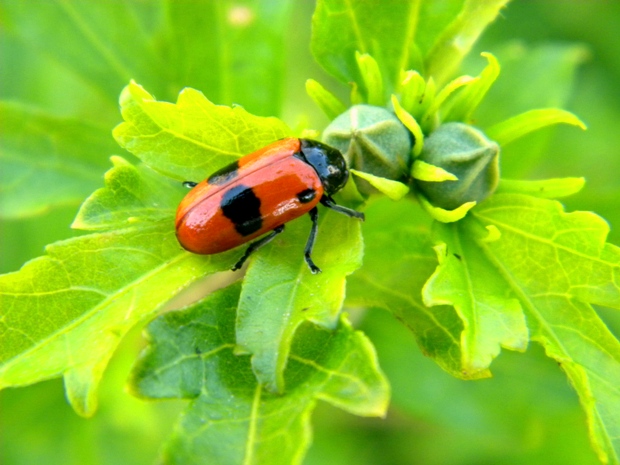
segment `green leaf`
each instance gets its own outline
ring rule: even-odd
[[[399,200],[409,192],[409,187],[401,182],[373,175],[368,173],[352,169],[349,171],[356,176],[369,182],[376,189],[393,200]]]
[[[587,50],[582,44],[545,44],[535,47],[526,47],[520,42],[511,42],[503,48],[493,49],[502,65],[502,71],[476,112],[476,126],[486,129],[508,119],[537,108],[564,108],[573,101],[574,82],[577,71],[588,55]],[[554,160],[566,158],[566,150],[558,147],[553,135],[564,128],[551,128],[538,131],[502,147],[502,172],[505,177],[516,179],[525,176],[546,159]],[[552,163],[549,173],[557,172],[557,163]],[[574,130],[576,139],[582,140],[583,135]],[[581,169],[564,174],[583,173]],[[592,114],[587,120],[592,122]],[[584,139],[590,140],[591,136]],[[586,153],[582,150],[580,154]]]
[[[445,85],[437,94],[422,116],[421,121],[423,127],[426,133],[430,133],[434,129],[435,123],[432,119],[448,98],[452,96],[458,89],[465,88],[477,82],[480,79],[465,75],[456,78]]]
[[[54,107],[63,114],[71,107],[99,122],[104,113],[108,121],[116,116],[116,100],[119,92],[131,78],[143,83],[163,100],[172,99],[182,88],[190,86],[208,93],[213,101],[222,104],[242,103],[248,110],[260,115],[273,115],[281,113],[288,46],[291,42],[287,29],[293,2],[289,0],[274,2],[262,0],[223,0],[215,2],[139,1],[108,2],[67,0],[47,2],[41,5],[3,0],[0,4],[0,12],[3,18],[2,42],[17,69],[11,70],[12,98],[18,91],[20,98]]]
[[[91,415],[96,407],[96,390],[106,364],[122,337],[133,325],[157,311],[171,298],[194,281],[210,273],[227,269],[232,261],[231,253],[204,258],[190,254],[181,249],[174,235],[173,217],[163,218],[149,208],[133,210],[134,222],[118,229],[59,242],[46,247],[47,255],[28,262],[20,271],[0,276],[0,388],[25,385],[64,374],[68,399],[77,412],[83,415]],[[100,190],[83,207],[80,217],[86,226],[99,227],[105,224],[120,226],[119,215],[102,212],[101,205],[112,205],[116,194],[122,210],[128,208],[127,192],[141,192],[140,199],[146,205],[158,204],[165,211],[172,212],[176,207],[171,198],[143,189],[145,185],[157,186],[152,178],[141,179],[138,170],[123,162],[106,175],[107,190]]]
[[[156,221],[165,220],[170,221],[175,215],[178,204],[187,192],[179,183],[160,175],[143,165],[135,166],[119,156],[115,156],[111,158],[115,168],[106,173],[106,187],[97,190],[85,201],[72,225],[74,229],[89,230],[101,230],[134,226],[141,221],[152,223]]]
[[[313,19],[313,31],[311,47],[315,59],[331,74],[345,83],[352,81],[362,85],[363,81],[356,60],[355,52],[370,55],[378,62],[389,91],[394,88],[401,69],[411,69],[415,60],[413,43],[419,18],[420,1],[405,2],[400,0],[390,0],[363,2],[351,2],[347,0],[318,0]]]
[[[173,97],[182,87],[190,86],[204,90],[218,103],[242,102],[251,110],[260,114],[277,114],[280,110],[282,99],[282,80],[286,70],[285,33],[291,6],[291,1],[269,2],[256,0],[208,2],[140,2],[131,0],[115,4],[104,2],[67,0],[60,2],[48,2],[35,8],[28,4],[3,1],[2,8],[10,34],[43,53],[53,56],[95,90],[106,96],[109,103],[114,101],[120,89],[132,78],[144,82],[163,98]],[[247,66],[258,57],[262,66]],[[64,34],[54,33],[61,28]]]
[[[139,395],[152,398],[179,398],[192,400],[163,451],[165,463],[274,464],[300,463],[309,444],[311,435],[309,419],[318,398],[352,413],[365,416],[381,416],[385,414],[390,389],[378,366],[373,347],[363,334],[352,329],[344,318],[331,332],[306,323],[300,327],[292,348],[285,374],[287,389],[284,395],[273,395],[254,379],[249,356],[235,356],[235,309],[241,287],[237,284],[217,292],[200,302],[182,311],[165,314],[149,325],[147,336],[150,344],[132,372],[131,389]]]
[[[585,184],[585,178],[558,178],[552,179],[531,181],[525,180],[515,180],[501,179],[496,193],[513,193],[529,195],[544,198],[560,198],[572,195],[581,191]]]
[[[500,351],[500,347],[521,351],[525,350],[528,340],[528,334],[523,312],[518,301],[488,260],[480,252],[475,242],[465,233],[460,223],[436,223],[434,230],[435,250],[439,263],[437,269],[424,286],[422,293],[425,305],[430,307],[438,305],[453,305],[463,323],[464,328],[461,334],[461,365],[465,374],[473,374],[478,372],[482,375],[486,374],[490,364]]]
[[[496,273],[501,276],[512,293],[517,296],[526,315],[532,339],[541,343],[549,356],[559,362],[576,389],[587,415],[591,437],[600,459],[604,462],[616,463],[620,457],[620,391],[620,343],[609,331],[589,304],[620,308],[620,249],[605,242],[609,228],[603,219],[589,212],[565,213],[558,202],[515,194],[498,194],[474,209],[468,219],[469,227],[492,226],[499,231],[500,237],[493,241],[477,241],[480,250],[493,265]]]
[[[464,90],[459,93],[457,97],[448,104],[448,108],[443,115],[442,122],[459,121],[473,124],[472,116],[499,75],[500,71],[500,65],[496,58],[490,53],[483,52],[481,55],[487,59],[488,63],[475,82],[471,82]]]
[[[411,331],[424,354],[431,357],[445,370],[457,377],[480,376],[481,373],[464,373],[461,368],[460,336],[463,330],[463,324],[452,307],[444,305],[428,308],[422,301],[422,288],[437,266],[437,260],[432,248],[428,217],[421,208],[408,201],[395,203],[385,199],[379,199],[369,204],[366,211],[367,219],[363,226],[365,246],[363,266],[347,280],[347,306],[379,308],[389,311]]]
[[[392,386],[392,411],[398,411],[403,435],[394,439],[393,433],[370,434],[366,426],[346,423],[346,427],[337,427],[339,422],[331,410],[322,418],[315,414],[315,440],[309,454],[315,458],[312,464],[331,463],[386,463],[385,456],[396,457],[394,463],[425,463],[463,465],[474,463],[543,465],[548,464],[581,465],[600,465],[587,440],[587,428],[575,394],[565,377],[554,361],[547,358],[537,344],[531,344],[526,353],[505,351],[493,363],[493,377],[479,382],[463,382],[442,372],[418,350],[407,330],[384,311],[370,311],[360,325],[376,347],[382,367]],[[419,428],[420,418],[432,422],[432,428]],[[386,448],[386,442],[402,448],[400,453]],[[408,446],[414,435],[417,447]],[[454,443],[454,447],[442,447],[437,445]],[[330,460],[336,450],[339,460]],[[321,451],[323,460],[316,460]],[[532,443],[533,435],[540,439]],[[347,459],[340,459],[344,452]]]
[[[401,106],[396,96],[392,94],[391,101],[394,111],[394,112],[400,121],[410,132],[413,136],[414,143],[413,146],[413,156],[415,157],[419,156],[423,149],[424,145],[424,135],[422,130],[416,119]],[[413,82],[413,78],[412,80],[408,82]]]
[[[521,113],[538,108],[565,108],[570,102],[571,96],[574,92],[574,81],[577,70],[589,55],[588,49],[582,44],[562,43],[546,43],[536,46],[525,46],[522,41],[511,41],[500,47],[496,47],[493,54],[501,64],[501,73],[492,85],[476,113],[477,126],[487,127]],[[466,66],[470,73],[479,67],[477,56]]]
[[[416,107],[418,107],[425,96],[426,82],[422,76],[417,71],[410,70],[402,72],[398,90],[399,91],[402,104],[402,109],[396,97],[392,96],[391,100],[394,107],[394,110],[397,115],[402,112],[403,108],[407,112],[413,112]]]
[[[290,39],[287,28],[291,19],[290,14],[293,2],[289,0],[272,1],[258,0],[231,0],[187,2],[168,0],[163,4],[167,15],[167,29],[169,40],[165,54],[177,85],[173,91],[177,92],[184,87],[200,88],[215,102],[228,105],[241,104],[252,113],[262,115],[277,115],[281,113],[287,70],[287,51]]]
[[[278,119],[257,117],[238,107],[219,106],[212,103],[200,92],[190,88],[185,89],[180,93],[176,104],[157,101],[139,85],[133,82],[122,91],[120,102],[124,121],[114,131],[114,136],[119,144],[135,155],[156,171],[179,180],[200,181],[216,170],[235,160],[291,133],[290,129]]]
[[[346,106],[333,94],[326,89],[319,83],[311,78],[306,81],[306,92],[321,109],[330,120],[334,119],[339,115],[346,111]]]
[[[549,109],[531,110],[511,118],[486,129],[486,134],[492,139],[502,146],[507,145],[517,139],[529,133],[551,125],[560,124],[571,124],[585,130],[587,126],[573,114],[564,110],[551,108]]]
[[[440,85],[450,79],[481,34],[486,28],[497,16],[502,8],[507,4],[509,0],[490,0],[482,2],[477,0],[465,0],[459,13],[445,29],[441,31],[432,48],[425,57],[426,76],[431,77]]]
[[[355,57],[358,65],[362,80],[367,91],[367,100],[368,104],[376,106],[382,106],[385,102],[383,88],[383,80],[379,66],[375,59],[371,56],[367,54],[363,54],[356,52]]]
[[[310,321],[323,327],[332,329],[336,327],[344,296],[345,278],[361,265],[362,245],[359,221],[329,210],[320,210],[318,235],[312,256],[316,264],[322,269],[322,273],[313,276],[305,262],[302,250],[309,233],[310,223],[306,217],[287,224],[287,230],[270,244],[259,251],[253,256],[245,277],[237,315],[237,341],[239,350],[253,354],[252,365],[259,381],[272,391],[284,391],[283,373],[295,332],[303,322]]]
[[[109,134],[100,128],[74,119],[54,117],[18,104],[3,102],[0,105],[2,120],[0,127],[0,161],[2,168],[0,175],[0,216],[7,218],[22,218],[42,213],[51,208],[63,205],[78,205],[99,183],[102,170],[106,167],[105,161],[117,148]]]
[[[486,2],[454,0],[439,2],[428,0],[416,0],[412,1],[392,0],[353,2],[346,0],[319,0],[313,18],[312,51],[317,61],[331,74],[343,82],[364,82],[356,63],[355,53],[368,54],[376,60],[384,77],[387,90],[391,93],[399,87],[401,72],[414,69],[421,70],[425,76],[434,78],[442,84],[449,79],[479,36],[508,0],[494,0]]]
[[[453,174],[440,167],[428,163],[418,159],[413,164],[411,173],[412,177],[419,180],[435,182],[441,182],[451,180],[458,180],[458,178]]]
[[[465,217],[472,208],[476,206],[477,202],[475,201],[466,202],[459,206],[451,210],[446,209],[434,206],[423,194],[417,195],[421,205],[431,217],[440,222],[445,223],[449,223],[458,221]]]

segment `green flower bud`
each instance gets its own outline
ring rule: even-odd
[[[494,192],[498,184],[499,178],[499,154],[500,150],[498,144],[490,140],[479,130],[469,125],[455,122],[441,125],[425,139],[424,146],[419,159],[428,164],[438,167],[455,176],[457,180],[444,180],[439,182],[416,180],[416,186],[433,206],[448,210],[453,210],[468,202],[480,202]]]
[[[384,108],[367,105],[355,105],[332,121],[323,134],[323,142],[338,149],[343,153],[349,168],[392,180],[402,180],[407,178],[411,161],[412,138],[409,132],[394,114]],[[373,188],[366,182],[356,177],[356,183],[362,193],[367,194],[373,192]]]

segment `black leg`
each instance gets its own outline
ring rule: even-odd
[[[246,250],[244,254],[240,259],[231,269],[233,271],[240,269],[251,254],[258,249],[272,241],[275,237],[275,236],[284,231],[284,224],[275,228],[271,233],[264,237],[250,244]]]
[[[184,183],[183,181],[183,186],[187,188],[192,188],[194,187],[199,183],[190,181],[185,181]]]
[[[365,218],[364,213],[336,204],[334,200],[330,196],[324,195],[320,202],[325,206],[333,210],[351,217],[359,219],[364,222]]]
[[[312,223],[311,231],[306,244],[304,251],[304,257],[307,264],[313,274],[317,274],[321,272],[320,268],[316,266],[312,260],[311,255],[313,247],[315,242],[318,226],[318,210],[315,206],[309,213]]]

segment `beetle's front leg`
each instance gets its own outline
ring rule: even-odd
[[[333,210],[346,215],[350,217],[356,218],[364,222],[365,218],[364,213],[339,205],[329,196],[324,195],[320,201],[323,205]]]

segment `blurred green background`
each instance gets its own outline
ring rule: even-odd
[[[452,378],[419,353],[411,335],[388,315],[371,311],[359,325],[372,338],[393,388],[393,405],[386,420],[357,418],[322,404],[314,414],[314,444],[305,463],[412,464],[580,464],[598,463],[588,443],[584,416],[575,395],[559,368],[533,344],[526,354],[503,353],[493,365],[494,379],[466,383]],[[501,101],[526,109],[557,105],[576,113],[590,128],[584,133],[568,126],[548,129],[524,138],[503,152],[502,168],[505,176],[535,178],[584,175],[588,183],[581,194],[564,200],[568,210],[593,210],[607,219],[612,227],[609,241],[620,244],[620,132],[616,127],[620,117],[620,45],[620,3],[615,1],[514,1],[489,29],[463,67],[474,75],[485,65],[478,52],[487,50],[497,55],[503,68],[501,76],[480,113],[481,126],[506,118]],[[75,416],[64,399],[62,381],[54,380],[21,389],[11,389],[0,392],[0,464],[152,464],[183,406],[183,402],[142,402],[123,392],[124,381],[142,343],[139,327],[125,340],[111,364],[100,390],[100,411],[89,421]],[[0,99],[20,101],[58,116],[77,117],[110,130],[120,121],[115,99],[124,84],[117,79],[106,80],[105,69],[100,70],[106,93],[93,88],[69,67],[67,56],[75,60],[73,38],[65,36],[72,10],[56,17],[39,2],[20,2],[19,14],[14,14],[18,0],[3,0],[0,12]],[[279,84],[284,86],[279,98],[283,106],[281,115],[291,127],[307,125],[321,130],[327,122],[304,93],[304,81],[311,76],[335,91],[340,87],[314,64],[308,48],[313,1],[291,1],[288,19],[282,21],[286,41]],[[45,244],[77,234],[68,229],[80,203],[76,202],[28,217],[0,220],[0,272],[17,271],[23,262],[42,254]],[[166,36],[149,35],[160,23],[160,2],[137,2],[145,29],[114,31],[132,49],[132,36],[151,36],[151,46],[156,47]],[[166,85],[166,63],[158,70],[141,69],[143,83],[161,99],[173,99],[179,88]],[[55,30],[51,46],[38,48],[23,37],[42,39],[41,23]],[[97,176],[101,184],[109,155],[122,152],[109,137],[110,152],[101,154]],[[600,309],[615,334],[620,334],[620,319],[614,314]],[[93,16],[104,2],[82,1],[82,11],[92,10]],[[43,20],[14,20],[30,15]],[[193,83],[220,104],[207,89]],[[193,47],[209,47],[206,42]]]

